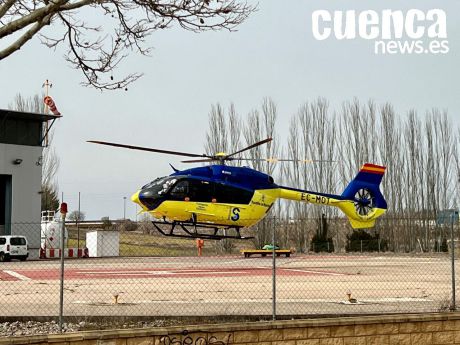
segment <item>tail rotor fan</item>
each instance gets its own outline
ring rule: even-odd
[[[374,198],[370,191],[366,188],[360,188],[356,193],[354,199],[354,205],[357,213],[361,216],[367,216],[374,208],[375,207]]]

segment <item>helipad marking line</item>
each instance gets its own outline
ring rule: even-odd
[[[297,272],[314,274],[323,275],[341,276],[345,276],[348,274],[329,272],[321,271],[305,270],[285,268],[278,268],[277,266],[277,271],[290,271]],[[268,269],[272,270],[272,268],[270,267],[260,267],[260,266],[256,268],[263,269]]]
[[[29,281],[32,279],[30,278],[25,276],[14,271],[10,270],[3,270],[3,272],[12,276],[22,281]]]
[[[80,274],[99,275],[97,274],[106,275],[135,275],[187,275],[202,274],[200,275],[207,274],[243,274],[247,272],[237,271],[198,271],[195,270],[191,271],[178,272],[168,271],[133,271],[129,272],[117,271],[108,271],[92,272],[88,272],[80,271],[75,273]]]
[[[288,271],[299,272],[306,273],[310,273],[323,275],[338,276],[346,276],[347,274],[342,273],[338,273],[321,271],[303,270],[297,269],[283,268],[283,270]]]
[[[222,263],[226,264],[230,264],[239,262],[243,262],[245,260],[241,258],[240,259],[231,261],[223,261]]]
[[[163,304],[167,303],[180,304],[208,304],[231,303],[268,303],[272,301],[271,299],[262,298],[260,299],[229,299],[223,300],[219,299],[211,300],[161,300],[146,300],[134,301],[131,303],[140,304]],[[371,298],[359,300],[362,303],[379,303],[386,302],[390,303],[401,302],[433,302],[433,300],[424,298],[416,298],[408,297],[394,298],[388,297],[390,298]],[[282,303],[342,303],[347,302],[351,305],[355,304],[347,301],[335,299],[278,299],[277,302]],[[101,303],[97,301],[92,301],[76,300],[71,303],[78,304]]]

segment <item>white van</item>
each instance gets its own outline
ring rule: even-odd
[[[10,261],[12,259],[18,259],[22,261],[26,260],[28,256],[28,245],[27,240],[25,236],[9,235],[5,236],[0,236],[0,262],[6,261]]]

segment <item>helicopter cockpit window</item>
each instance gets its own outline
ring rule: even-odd
[[[159,177],[152,181],[141,187],[141,189],[146,189],[156,185],[161,181],[165,180],[168,177]]]
[[[173,177],[161,177],[163,178],[158,178],[146,185],[141,188],[147,190],[151,192],[152,196],[160,196],[165,194],[173,184],[177,182],[177,178]]]
[[[187,180],[184,180],[180,181],[171,189],[170,194],[171,198],[177,200],[184,200],[187,196],[188,198],[189,190],[189,183]]]

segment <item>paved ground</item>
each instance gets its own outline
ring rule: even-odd
[[[246,258],[232,256],[228,257],[194,257],[116,258],[67,260],[65,274],[65,315],[234,315],[238,314],[255,315],[272,313],[272,293],[273,281],[272,258]],[[318,255],[302,256],[297,255],[290,258],[277,258],[276,283],[277,314],[337,314],[434,311],[448,307],[451,289],[450,264],[448,256],[418,257],[388,255],[376,256],[360,256]],[[4,315],[57,315],[59,308],[59,261],[28,261],[0,263],[0,305]],[[356,303],[348,301],[349,292]],[[114,303],[116,294],[119,302]]]

